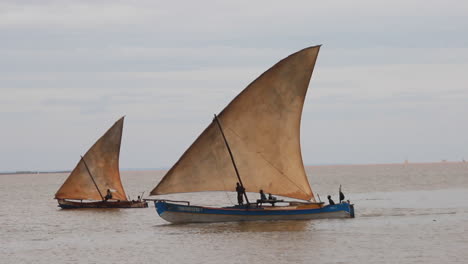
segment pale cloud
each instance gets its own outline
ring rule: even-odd
[[[468,93],[466,89],[468,64],[467,5],[464,1],[360,1],[292,1],[238,1],[234,2],[200,1],[186,3],[161,1],[1,1],[0,6],[0,116],[2,123],[0,161],[0,170],[31,169],[69,169],[75,165],[77,158],[119,117],[126,115],[121,167],[167,167],[173,164],[189,145],[210,122],[214,113],[218,113],[246,86],[270,66],[291,53],[311,45],[323,44],[305,105],[302,126],[303,157],[307,164],[328,163],[364,163],[401,161],[405,158],[422,161],[459,159],[466,154],[468,127],[466,123]]]
[[[237,27],[235,23],[245,26],[251,23],[266,21],[276,24],[280,24],[305,21],[316,18],[317,23],[321,19],[327,18],[324,22],[337,21],[361,21],[369,17],[410,17],[421,18],[419,21],[415,19],[415,23],[431,18],[462,16],[466,15],[466,3],[456,0],[440,2],[419,0],[415,1],[372,1],[368,0],[354,1],[315,2],[307,1],[264,1],[241,1],[231,2],[209,1],[185,2],[187,3],[160,1],[139,1],[136,5],[134,2],[120,1],[3,1],[1,5],[2,15],[0,21],[2,25],[38,25],[64,27],[105,27],[111,25],[125,25],[152,22],[166,22],[170,29],[179,29],[183,26],[189,30],[197,29],[207,31],[231,24],[231,28]]]

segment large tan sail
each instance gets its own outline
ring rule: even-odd
[[[246,88],[220,113],[218,117],[232,152],[244,186],[247,192],[257,192],[262,188],[264,192],[298,199],[309,200],[314,198],[303,164],[300,145],[300,124],[303,105],[320,46],[313,46],[293,54],[279,62],[259,77]],[[235,187],[238,180],[226,146],[216,122],[212,122],[186,151],[178,161],[168,172],[150,194],[154,195],[187,192],[214,191],[235,191]]]
[[[79,162],[61,187],[55,195],[55,199],[103,200],[101,196],[105,196],[109,188],[112,193],[112,199],[126,201],[126,195],[121,182],[119,170],[119,157],[122,134],[124,117],[122,117],[92,146]]]

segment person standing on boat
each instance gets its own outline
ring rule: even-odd
[[[107,193],[105,197],[105,199],[106,201],[110,199],[112,199],[112,194],[110,190],[111,189],[107,189]]]
[[[335,205],[335,202],[332,200],[330,195],[327,196],[327,197],[329,201],[330,206],[331,205]]]
[[[241,186],[239,182],[237,182],[236,187],[237,197],[238,203],[239,205],[243,205],[243,196],[245,192],[245,188],[242,186]]]
[[[345,196],[341,190],[341,186],[340,184],[339,190],[339,194],[340,204],[345,198]]]

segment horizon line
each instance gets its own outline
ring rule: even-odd
[[[410,162],[406,160],[402,162],[376,163],[331,163],[309,164],[304,164],[304,167],[334,166],[352,166],[385,165],[418,165],[440,163],[464,163],[466,162],[463,158],[462,160],[456,161],[443,160],[437,161]],[[18,170],[14,171],[0,171],[0,175],[21,174],[41,174],[64,173],[69,173],[73,170]],[[155,168],[123,168],[119,171],[160,171],[169,170],[171,167],[157,167]]]

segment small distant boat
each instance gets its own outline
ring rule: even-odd
[[[89,208],[144,208],[148,207],[147,202],[140,199],[134,200],[128,200],[121,181],[119,169],[119,158],[124,118],[122,117],[96,142],[80,160],[77,165],[55,195],[59,206],[64,209]]]
[[[188,201],[173,201],[165,199],[153,199],[157,213],[167,221],[175,223],[245,221],[260,220],[290,220],[328,218],[354,218],[354,206],[349,201],[327,206],[321,201],[316,201],[308,180],[303,164],[300,143],[300,125],[303,105],[320,46],[314,46],[302,50],[282,60],[260,76],[239,94],[212,122],[186,151],[152,191],[150,195],[160,195],[178,193],[214,191],[234,191],[237,183],[248,192],[258,192],[262,190],[266,193],[297,199],[290,201],[272,199],[249,202],[248,196],[244,193],[246,203],[234,206],[218,207],[194,206]]]

